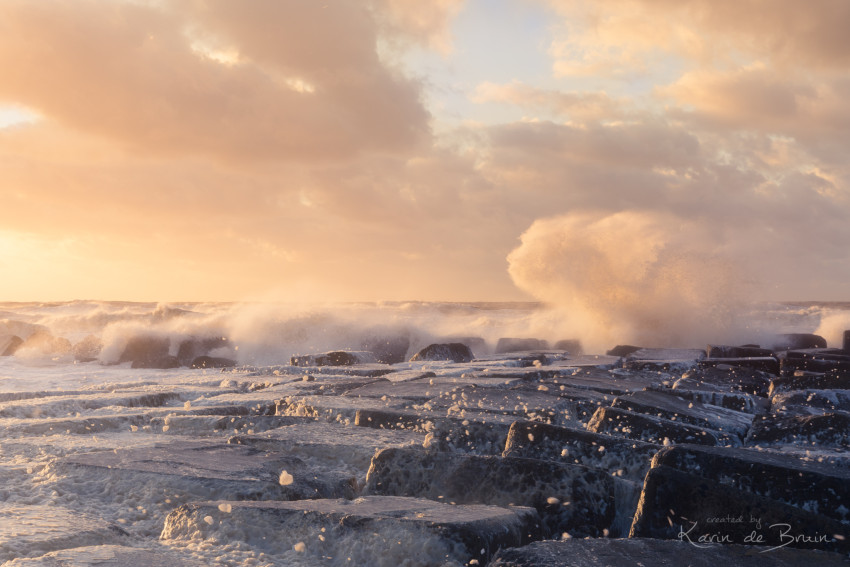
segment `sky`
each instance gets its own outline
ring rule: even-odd
[[[558,301],[601,294],[636,306],[649,296],[655,304],[673,295],[712,301],[745,289],[754,298],[777,300],[850,300],[850,168],[850,3],[842,0],[362,0],[0,0],[0,300],[47,301],[82,299],[158,301],[235,301],[258,298],[329,300]]]

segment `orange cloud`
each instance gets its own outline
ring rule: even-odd
[[[452,37],[452,19],[463,7],[460,0],[425,3],[401,0],[303,2],[257,1],[250,10],[227,0],[172,2],[60,1],[49,3],[9,0],[0,4],[0,101],[33,110],[39,120],[0,128],[0,262],[15,298],[79,297],[161,299],[234,299],[278,286],[293,293],[309,290],[343,299],[497,299],[526,297],[508,277],[506,257],[524,231],[535,225],[535,248],[561,233],[534,222],[556,216],[592,214],[621,220],[633,211],[708,235],[714,252],[751,265],[765,284],[765,295],[790,297],[840,295],[850,274],[846,154],[850,148],[845,38],[835,32],[846,19],[844,4],[823,2],[818,10],[780,0],[770,8],[755,0],[732,4],[703,1],[550,2],[552,77],[483,78],[472,85],[436,74],[426,76],[405,57],[412,45],[438,51],[447,68],[460,64],[467,37]],[[463,121],[469,105],[514,105],[530,118],[522,122]],[[430,100],[440,89],[462,100],[450,122]]]
[[[419,101],[418,86],[381,63],[376,52],[377,28],[367,9],[343,1],[285,3],[269,1],[253,3],[250,11],[229,2],[190,2],[165,5],[86,0],[45,4],[12,0],[1,7],[0,65],[5,70],[0,85],[0,98],[24,102],[50,119],[80,130],[106,136],[135,150],[153,154],[207,154],[230,159],[324,159],[351,156],[369,150],[398,151],[428,139],[428,114]],[[226,65],[193,49],[193,41],[208,36],[238,52],[238,64]]]

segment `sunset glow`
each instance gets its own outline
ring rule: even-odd
[[[757,298],[845,300],[850,270],[850,171],[846,159],[850,145],[850,4],[841,0],[718,2],[714,0],[476,0],[260,1],[244,4],[230,1],[0,0],[0,294],[5,301],[100,299],[160,301],[268,298],[354,300],[546,300],[581,287],[558,274],[593,249],[625,253],[616,242],[601,245],[586,234],[612,222],[606,233],[627,240],[628,257],[611,260],[632,267],[654,253],[660,239],[675,253],[723,266],[725,286],[749,288]],[[626,285],[641,274],[632,275],[605,285]]]

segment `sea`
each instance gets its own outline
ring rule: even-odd
[[[845,329],[850,329],[850,302],[767,302],[738,307],[735,325],[703,325],[698,312],[690,319],[677,308],[676,328],[694,328],[694,334],[681,333],[675,338],[652,331],[664,326],[665,314],[646,329],[637,322],[618,326],[620,337],[604,332],[605,321],[572,318],[565,310],[538,302],[363,302],[355,303],[197,302],[156,303],[84,300],[61,302],[0,303],[0,352],[18,338],[23,342],[9,356],[0,356],[0,565],[133,565],[137,564],[298,565],[357,564],[357,560],[308,558],[299,542],[281,556],[239,542],[239,534],[222,535],[181,546],[160,540],[166,515],[171,508],[199,495],[102,474],[83,478],[68,471],[68,457],[95,452],[151,447],[163,441],[161,422],[170,408],[185,409],[196,407],[213,392],[241,388],[243,392],[280,375],[294,356],[333,351],[366,351],[383,344],[404,362],[423,347],[436,342],[463,342],[472,344],[475,356],[493,358],[499,338],[536,338],[555,346],[560,340],[580,344],[585,354],[600,354],[620,343],[654,347],[705,348],[706,344],[760,344],[781,333],[814,333],[823,336],[831,347],[841,347]],[[185,357],[180,345],[204,345],[192,353],[233,362],[226,368],[193,368],[183,365],[172,368],[143,368],[121,357],[134,341],[155,339],[167,345],[169,357]],[[457,565],[450,560],[430,562],[407,555],[406,565]],[[153,555],[123,560],[122,549],[146,550]],[[132,397],[158,395],[174,395],[157,404]],[[405,541],[405,548],[421,549],[424,541]]]

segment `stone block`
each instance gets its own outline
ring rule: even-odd
[[[810,349],[827,348],[827,341],[821,336],[809,333],[788,333],[776,335],[770,342],[769,347],[775,351],[801,349]]]
[[[483,566],[499,548],[522,545],[540,537],[539,517],[533,508],[515,507],[507,508],[479,505],[450,505],[422,499],[385,496],[368,496],[350,500],[317,500],[286,502],[205,502],[183,505],[168,516],[160,538],[169,542],[196,542],[203,540],[241,542],[257,550],[273,555],[286,564],[308,561],[312,564],[333,560],[341,564],[388,567],[410,563],[411,554],[415,554],[417,565],[469,564],[473,560]]]
[[[824,551],[783,548],[764,553],[764,548],[750,545],[720,544],[691,544],[686,541],[639,538],[624,539],[571,539],[563,541],[546,541],[534,542],[524,547],[501,550],[489,564],[490,567],[621,567],[686,565],[690,567],[716,567],[720,565],[747,567],[802,567],[813,565],[828,567],[842,567],[848,565],[844,555]]]
[[[641,370],[682,372],[694,366],[697,362],[705,357],[705,351],[700,349],[676,349],[642,348],[625,356],[623,362],[623,367],[630,370]]]
[[[617,537],[627,535],[637,506],[644,477],[649,469],[652,456],[660,449],[659,445],[594,433],[580,429],[572,429],[534,422],[514,422],[508,434],[504,455],[540,459],[581,465],[602,470],[609,474],[615,482],[615,516],[610,535]]]
[[[850,523],[850,510],[843,503],[850,503],[850,468],[797,459],[786,454],[742,448],[723,448],[683,445],[662,448],[653,459],[652,466],[665,466],[714,480],[719,483],[829,517],[841,522]]]
[[[439,343],[435,344],[431,344],[417,352],[410,360],[411,362],[422,361],[449,361],[457,363],[464,363],[472,361],[474,357],[471,349],[467,345],[460,343]]]
[[[0,503],[0,561],[5,562],[16,558],[37,557],[51,551],[73,547],[82,543],[92,545],[119,544],[129,539],[127,532],[115,524],[59,506],[47,505],[22,505],[7,503]]]
[[[367,494],[416,497],[460,504],[514,505],[534,507],[539,513],[546,535],[558,535],[567,532],[576,537],[601,537],[610,527],[614,518],[614,482],[606,472],[581,466],[525,458],[469,455],[455,453],[426,451],[422,449],[384,449],[373,458],[369,471],[365,489]]]
[[[173,567],[177,564],[181,567],[204,567],[209,564],[192,556],[188,553],[163,547],[157,549],[135,548],[118,545],[92,545],[54,551],[39,557],[17,559],[4,563],[4,567]]]
[[[792,444],[813,446],[819,448],[827,447],[845,449],[850,447],[850,413],[840,412],[832,412],[819,415],[761,416],[755,419],[746,440],[746,445]]]
[[[775,414],[822,414],[837,411],[850,412],[850,390],[822,390],[812,389],[810,390],[795,390],[775,393],[771,399],[771,411]]]
[[[682,388],[686,389],[734,393],[740,392],[763,397],[767,397],[771,382],[776,376],[756,369],[726,365],[715,365],[717,366],[695,368],[683,373],[682,377],[673,384],[673,389]]]
[[[344,471],[359,478],[365,478],[373,456],[379,451],[388,448],[414,445],[421,446],[424,440],[425,434],[420,432],[395,430],[378,430],[347,426],[339,424],[313,421],[309,423],[301,423],[253,434],[239,434],[230,438],[229,443],[238,444],[273,453],[285,453],[319,465],[329,470]]]
[[[739,412],[755,415],[760,415],[768,412],[771,408],[771,402],[766,398],[740,392],[720,392],[708,390],[691,390],[681,386],[672,388],[668,391],[678,397],[700,403],[724,408]],[[662,391],[668,392],[666,386]]]
[[[754,544],[769,548],[786,546],[844,553],[850,552],[850,526],[823,516],[698,476],[664,466],[652,467],[647,475],[629,536],[679,540],[697,544],[709,543]]]
[[[717,345],[708,345],[706,349],[706,356],[708,359],[717,358],[731,358],[770,357],[774,356],[773,350],[765,349],[755,346],[739,346]]]
[[[588,423],[587,427],[588,431],[629,438],[658,444],[681,443],[691,443],[709,445],[741,445],[741,440],[737,435],[724,433],[671,420],[646,415],[610,407],[600,407]]]
[[[797,371],[793,374],[781,376],[773,379],[770,384],[768,395],[771,396],[778,392],[783,392],[793,390],[806,390],[810,389],[831,390],[839,390],[850,389],[850,372],[833,370],[822,373],[814,373],[806,371]]]
[[[724,358],[706,358],[699,361],[699,366],[704,368],[721,366],[730,366],[755,369],[774,375],[780,375],[780,360],[771,356],[765,357],[742,357],[734,358],[730,357]]]
[[[646,390],[617,397],[612,403],[612,407],[653,416],[736,435],[743,438],[751,426],[753,415],[727,409],[719,406],[705,405],[699,401],[680,398],[677,391],[662,392],[655,390]]]
[[[577,464],[602,469],[618,476],[642,482],[650,466],[652,456],[660,449],[661,445],[590,432],[582,429],[573,429],[541,423],[518,421],[512,424],[508,433],[504,455],[549,460]]]
[[[212,496],[236,499],[290,499],[344,497],[353,497],[357,481],[349,474],[319,469],[304,459],[282,452],[267,451],[248,446],[231,444],[177,441],[148,447],[78,454],[60,460],[57,466],[78,480],[89,482],[96,478],[104,486],[110,486],[112,492],[166,488],[200,498]],[[284,470],[291,476],[293,481],[281,484],[281,475]]]
[[[331,351],[329,352],[295,356],[291,357],[290,362],[291,366],[307,367],[318,366],[351,366],[353,365],[375,363],[379,361],[373,353],[366,351]]]
[[[508,431],[515,418],[486,412],[465,411],[453,416],[448,416],[444,413],[428,411],[394,410],[363,410],[357,412],[355,425],[371,428],[389,430],[404,430],[425,433],[423,445],[435,449],[447,451],[454,450],[479,454],[500,454],[504,449]]]
[[[499,388],[479,387],[473,384],[455,389],[429,400],[428,404],[433,410],[446,409],[452,415],[467,410],[483,411],[500,415],[515,416],[519,419],[545,421],[559,424],[575,415],[575,405],[569,399],[559,396],[556,390],[550,391],[548,387],[518,387],[509,389]]]

